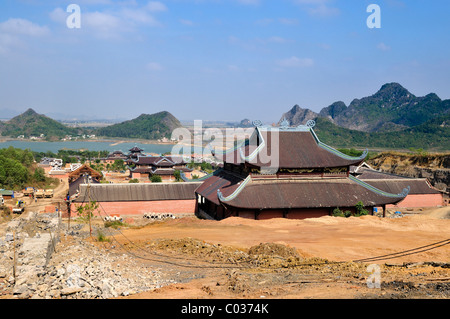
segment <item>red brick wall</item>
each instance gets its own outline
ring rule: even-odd
[[[328,209],[311,209],[309,210],[306,209],[302,210],[290,210],[287,215],[287,219],[296,219],[315,218],[330,215]],[[268,211],[263,211],[258,215],[257,220],[263,220],[275,218],[283,218],[283,210],[266,210]],[[239,211],[238,216],[244,218],[255,219],[255,211]]]
[[[387,208],[391,208],[396,207],[403,208],[426,207],[430,207],[443,206],[443,194],[423,194],[413,195],[409,195],[402,201],[396,205],[387,205]]]
[[[119,202],[99,202],[99,211],[94,215],[99,215],[103,217],[107,214],[108,215],[116,214],[121,216],[130,215],[142,215],[145,213],[169,213],[176,214],[195,213],[195,200],[166,200],[164,201],[141,201]],[[76,204],[72,204],[71,210],[73,215],[76,215]]]
[[[137,179],[141,178],[141,174],[140,173],[136,173],[132,172],[131,174],[131,178],[133,179],[137,178]]]
[[[291,211],[287,214],[287,218],[290,219],[297,219],[316,218],[330,215],[329,210],[327,209],[314,209],[306,210],[306,209],[302,211],[296,210],[298,211]]]
[[[244,218],[255,219],[255,213],[252,211],[240,211],[237,216]]]
[[[283,218],[283,211],[281,210],[272,210],[268,211],[264,211],[259,214],[257,218],[259,220],[263,220],[275,218]]]

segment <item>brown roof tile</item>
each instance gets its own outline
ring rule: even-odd
[[[249,159],[244,161],[258,167],[266,167],[275,165],[281,168],[320,168],[325,167],[329,168],[356,165],[360,164],[364,159],[349,157],[320,142],[316,137],[312,130],[301,131],[293,130],[261,129],[257,128],[249,140],[248,144],[242,147],[243,155],[248,157],[254,152],[261,143],[261,139],[257,134],[259,130],[264,141],[265,145],[254,159]],[[215,154],[225,162],[237,164],[244,162],[240,155],[240,150],[238,149],[223,155]],[[270,156],[274,156],[276,160],[268,161]]]
[[[365,182],[381,190],[391,193],[399,193],[405,188],[409,186],[410,190],[409,194],[437,194],[441,193],[436,189],[432,188],[426,179],[406,178],[400,178],[398,179],[364,179],[364,183]]]
[[[375,191],[363,186],[348,178],[284,179],[252,179],[232,200],[221,202],[218,197],[217,190],[219,189],[224,198],[230,196],[239,186],[244,181],[245,177],[229,174],[224,171],[206,180],[196,191],[200,195],[218,205],[222,203],[228,206],[247,209],[264,209],[297,208],[340,207],[350,207],[361,201],[367,206],[374,206],[386,204],[392,204],[400,201],[405,197],[393,197],[385,196]],[[403,189],[398,192],[394,192],[393,194],[401,193]]]
[[[101,202],[130,201],[145,201],[168,200],[182,200],[195,199],[195,189],[202,183],[193,182],[185,183],[179,182],[181,183],[135,183],[107,184],[91,184],[89,190],[90,200]],[[80,196],[74,201],[79,202],[84,202],[89,201],[87,190],[89,185],[83,184],[78,187],[80,187]]]
[[[217,191],[219,188],[224,196],[229,196],[239,187],[240,183],[244,181],[245,177],[240,176],[226,171],[221,169],[217,171],[210,177],[202,183],[196,191],[197,193],[218,205],[220,205],[217,195]]]
[[[253,181],[246,186],[234,199],[223,204],[235,207],[251,209],[251,208],[268,209],[294,208],[353,207],[361,200],[365,206],[375,206],[399,202],[402,198],[387,197],[376,193],[354,182],[347,178],[340,178],[336,179],[322,179],[273,181]]]

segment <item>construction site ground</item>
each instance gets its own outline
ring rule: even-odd
[[[433,210],[423,211],[419,214],[400,218],[381,218],[372,216],[343,218],[334,217],[300,220],[277,219],[258,221],[234,217],[221,221],[213,221],[188,218],[152,223],[140,228],[124,229],[115,235],[112,243],[118,251],[134,254],[151,266],[156,260],[169,261],[164,267],[185,276],[190,280],[131,296],[126,298],[293,298],[298,299],[321,298],[450,298],[450,247],[447,243],[450,237],[450,207]],[[379,272],[380,287],[376,288],[373,274],[377,268]],[[386,255],[385,259],[366,259]],[[365,258],[366,262],[354,262]]]
[[[69,227],[67,218],[62,219],[60,239],[51,258],[51,264],[63,263],[72,246],[84,241],[96,254],[125,255],[133,260],[133,268],[127,264],[120,265],[121,276],[136,276],[136,269],[159,270],[161,284],[149,290],[111,297],[134,299],[368,299],[448,299],[450,295],[450,207],[410,211],[400,218],[368,216],[347,218],[326,216],[320,218],[300,220],[277,219],[265,220],[252,220],[234,217],[219,221],[199,219],[195,216],[159,221],[151,221],[140,216],[128,217],[119,228],[106,227],[100,218],[92,219],[92,237],[87,224],[82,223],[73,216]],[[54,204],[57,199],[64,195],[63,184],[55,192],[55,198],[28,203],[27,211]],[[6,219],[0,225],[0,235],[5,235]],[[1,298],[15,298],[12,293],[4,291]],[[98,234],[100,230],[108,241],[99,241]]]

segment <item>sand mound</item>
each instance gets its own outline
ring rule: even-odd
[[[428,213],[427,212],[427,216],[434,218],[443,219],[450,219],[450,206],[446,207],[444,207],[433,210]]]
[[[248,250],[249,255],[258,255],[277,256],[285,258],[292,257],[301,257],[298,253],[295,248],[280,244],[274,243],[261,243],[258,245],[250,247],[249,252]]]

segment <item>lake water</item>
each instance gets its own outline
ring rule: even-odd
[[[55,153],[62,149],[71,150],[82,150],[99,151],[106,150],[111,152],[114,151],[121,151],[128,154],[128,150],[135,146],[136,146],[144,150],[144,153],[153,153],[160,154],[170,152],[174,145],[172,144],[146,144],[130,142],[118,143],[119,142],[91,141],[76,141],[54,142],[26,141],[12,140],[14,141],[0,142],[0,148],[6,148],[10,146],[21,149],[29,149],[32,151],[41,152],[45,152],[49,151]]]

